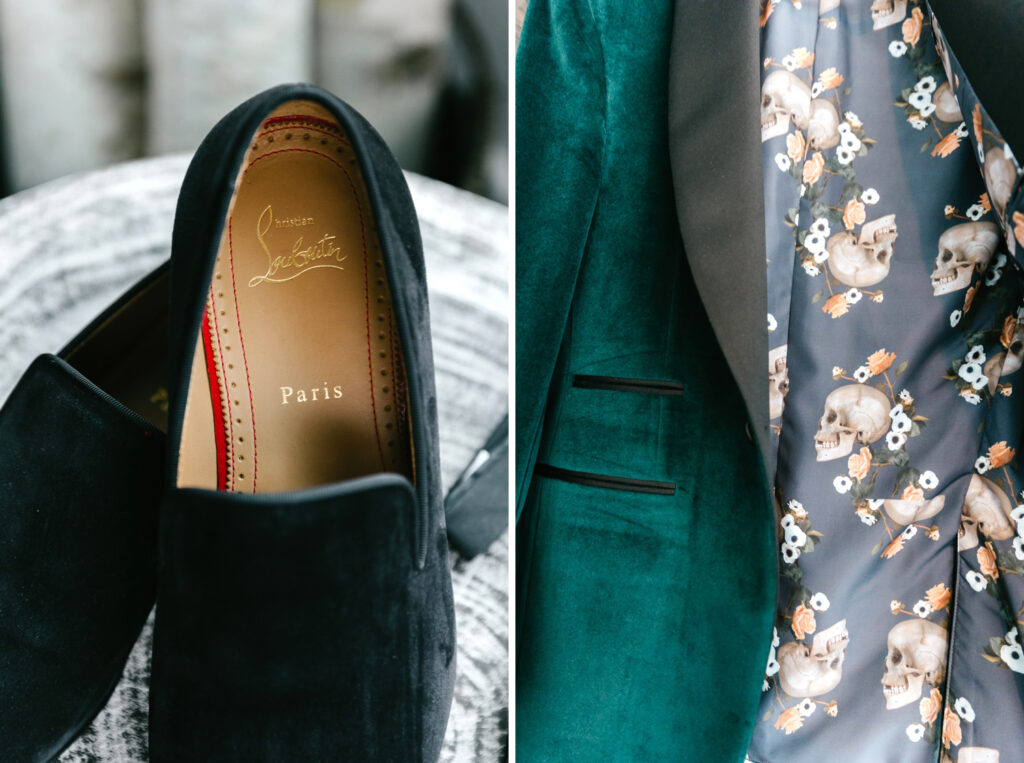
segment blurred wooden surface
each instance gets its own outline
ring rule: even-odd
[[[129,163],[53,182],[0,201],[0,380],[0,399],[5,398],[30,361],[39,353],[57,350],[113,299],[168,256],[174,206],[188,157],[178,155]],[[443,184],[410,174],[408,178],[420,221],[426,255],[437,385],[443,480],[447,490],[507,410],[508,208]],[[451,554],[458,641],[456,694],[441,760],[486,763],[506,760],[508,720],[508,533],[485,554],[468,561]],[[89,730],[61,758],[62,763],[142,763],[147,760],[148,675],[152,625],[147,625],[134,649],[120,684]]]

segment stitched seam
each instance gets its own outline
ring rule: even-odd
[[[253,473],[252,492],[256,493],[256,484],[258,476],[258,454],[253,396],[250,373],[248,368],[238,302],[233,254],[232,220],[229,216],[228,223],[229,247],[229,262],[231,270],[232,285],[239,338],[239,342],[242,353],[250,404],[251,421],[252,425]]]
[[[375,432],[382,469],[386,470],[375,399],[371,340],[368,271],[368,257],[365,224],[362,207],[357,187],[347,169],[339,162],[317,150],[298,148],[289,148],[269,152],[253,160],[246,168],[243,175],[260,160],[278,154],[291,152],[308,153],[327,160],[339,168],[344,173],[354,197],[359,217],[364,269],[364,302],[366,321],[366,331],[367,351],[371,401],[371,408],[374,421]]]
[[[389,305],[388,322],[388,339],[391,369],[393,406],[392,417],[396,426],[396,438],[399,436],[398,425],[400,421],[398,403],[398,379],[396,371],[394,338],[393,329],[393,315]],[[394,460],[397,462],[397,455]]]
[[[312,154],[325,159],[333,164],[343,171],[355,194],[356,187],[347,170],[340,162],[318,150],[302,148],[286,148],[268,152],[252,160],[243,172],[243,175],[249,171],[255,164],[264,159],[282,153],[295,152]],[[360,214],[361,221],[362,220],[361,209],[361,205],[356,194],[356,201]]]
[[[262,124],[263,128],[274,124],[279,124],[287,122],[295,122],[312,124],[331,129],[340,135],[341,131],[333,121],[309,115],[283,115],[281,116],[268,118]]]
[[[579,279],[582,260],[589,245],[604,185],[607,169],[605,160],[608,150],[606,132],[608,113],[607,69],[600,29],[590,0],[585,1],[596,41],[595,46],[602,70],[600,79],[601,117],[599,131],[601,143],[599,155],[600,168],[596,174],[597,186],[594,191],[580,253],[570,290],[575,293]],[[543,412],[534,427],[520,476],[518,458],[516,463],[515,520],[518,523],[524,509],[536,466],[547,415]],[[556,360],[550,366],[545,378],[539,383],[542,399],[548,399],[554,383],[553,374],[557,364]],[[567,336],[571,330],[571,317],[572,309],[570,305],[561,321],[560,345],[563,350],[566,346]]]
[[[233,423],[230,408],[228,404],[228,394],[226,388],[221,388],[221,397],[219,401],[222,419],[225,412],[225,406],[227,406],[227,414],[229,438],[229,443],[225,450],[225,456],[223,466],[225,470],[225,484],[229,473],[231,476],[231,484],[230,488],[233,492],[235,485],[234,469],[230,468],[229,463],[234,440],[233,435]],[[214,299],[212,283],[209,288],[211,309],[214,323],[214,333],[217,339],[217,346],[220,359],[220,368],[221,376],[226,380],[225,365],[221,343],[219,323],[216,314],[216,303]]]
[[[370,320],[369,288],[368,281],[369,271],[365,232],[361,205],[356,194],[356,203],[360,218],[364,265],[364,296],[365,304],[367,353],[371,399],[371,406],[374,420],[375,430],[382,470],[386,468],[385,461],[381,442],[379,425],[375,401]],[[356,190],[353,183],[353,194]]]
[[[950,705],[950,694],[952,690],[954,660],[957,643],[956,632],[958,623],[959,607],[961,556],[959,551],[957,537],[952,542],[955,549],[955,560],[953,566],[953,584],[950,604],[951,612],[950,621],[947,638],[946,670],[945,683],[942,699],[942,709],[937,721],[936,748],[941,750],[941,738],[942,720],[945,716],[945,712]]]
[[[319,127],[306,125],[300,126],[282,126],[264,130],[256,135],[254,139],[258,141],[268,135],[290,129],[301,130],[306,130],[314,132],[344,141],[344,138],[336,132],[332,132]]]
[[[205,391],[211,402],[211,413],[215,442],[215,455],[216,489],[220,490],[224,488],[224,477],[223,434],[224,423],[222,415],[218,416],[220,397],[219,381],[216,372],[216,361],[212,341],[210,334],[211,330],[209,319],[209,305],[204,307],[203,319],[200,327],[203,352],[203,361],[206,372],[206,379],[207,383]],[[186,408],[192,403],[190,392]],[[182,439],[184,443],[185,438],[183,433]]]

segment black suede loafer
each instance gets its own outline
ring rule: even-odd
[[[168,279],[165,265],[131,289],[57,355],[42,355],[31,364],[0,411],[0,578],[0,759],[15,761],[46,761],[55,758],[90,722],[115,688],[131,649],[153,605],[156,589],[158,505],[162,494],[167,393],[165,388]]]
[[[439,755],[452,699],[455,649],[454,616],[440,488],[437,416],[424,264],[416,215],[402,172],[377,133],[350,107],[316,86],[290,85],[270,89],[241,105],[217,124],[198,149],[183,183],[175,219],[171,271],[171,374],[167,493],[161,528],[161,561],[151,685],[150,750],[153,761],[435,761]]]

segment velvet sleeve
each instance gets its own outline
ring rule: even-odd
[[[605,98],[604,64],[598,32],[588,0],[531,0],[524,22],[516,60],[516,474],[518,520],[535,461],[548,392],[565,329],[580,266],[586,247],[593,213],[598,201],[602,164]]]

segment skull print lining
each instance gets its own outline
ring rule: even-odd
[[[820,760],[967,763],[1020,759],[1024,745],[1024,564],[1024,481],[1016,457],[1024,416],[1018,382],[1024,382],[1024,195],[1019,164],[969,87],[924,0],[762,0],[761,9],[763,74],[760,118],[765,205],[771,440],[767,473],[773,478],[780,554],[776,625],[748,760],[752,763],[815,763]]]

